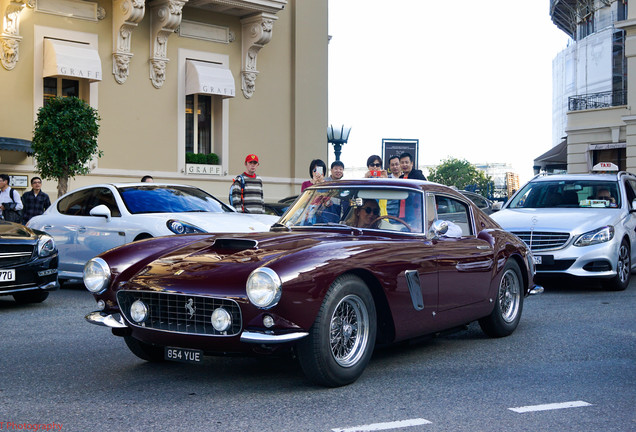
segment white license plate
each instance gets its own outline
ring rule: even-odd
[[[164,356],[165,360],[175,361],[179,362],[190,363],[198,363],[202,361],[203,354],[201,350],[185,349],[181,348],[165,347],[164,352]]]
[[[542,256],[533,255],[533,261],[535,265],[541,265],[542,263]]]
[[[0,270],[0,282],[16,281],[15,280],[15,270],[13,269],[7,269],[5,270]]]

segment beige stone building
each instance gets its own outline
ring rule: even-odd
[[[0,0],[1,23],[0,110],[0,172],[15,176],[16,186],[22,193],[35,172],[33,159],[23,150],[29,146],[38,109],[52,96],[78,96],[97,109],[101,118],[99,144],[104,156],[91,162],[92,173],[71,180],[69,190],[93,183],[138,181],[146,173],[161,181],[196,185],[225,201],[232,178],[243,170],[245,156],[252,152],[260,157],[259,175],[263,178],[266,200],[273,200],[298,193],[312,158],[327,159],[327,0],[97,0]],[[216,153],[218,164],[188,164],[185,153]],[[56,181],[45,181],[44,190],[56,198]]]
[[[571,44],[553,61],[554,90],[553,139],[554,149],[542,156],[543,168],[550,171],[550,165],[559,168],[567,167],[567,173],[588,173],[598,162],[613,162],[622,170],[636,172],[636,8],[628,8],[627,0],[550,0],[550,11],[553,23],[572,38]]]

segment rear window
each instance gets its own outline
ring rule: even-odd
[[[537,181],[528,183],[511,201],[509,208],[616,208],[621,206],[621,199],[617,182],[613,181],[578,180],[562,180],[560,181]]]
[[[140,186],[120,187],[119,190],[123,200],[129,212],[133,214],[156,213],[205,212],[212,212],[216,213],[227,212],[233,212],[233,210],[212,196],[197,188],[181,186],[157,186],[150,185],[146,186]]]

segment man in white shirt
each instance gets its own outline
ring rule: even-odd
[[[9,214],[4,210],[13,210],[18,211],[22,210],[23,206],[20,196],[17,190],[14,189],[9,186],[10,177],[6,174],[0,174],[0,210],[4,219],[12,220],[6,216]],[[18,213],[18,219],[14,221],[19,223],[20,217]]]

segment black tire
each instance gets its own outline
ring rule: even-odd
[[[15,301],[20,304],[40,303],[47,299],[50,293],[46,291],[35,290],[37,291],[30,291],[14,293],[13,296]]]
[[[338,278],[330,287],[324,299],[315,321],[306,337],[297,343],[297,352],[300,364],[306,376],[314,383],[330,387],[336,387],[350,384],[359,378],[371,358],[375,344],[376,332],[376,310],[372,295],[363,281],[355,275],[345,275]]]
[[[164,361],[164,348],[162,347],[154,346],[140,341],[130,336],[124,336],[125,343],[133,354],[142,359],[151,362],[160,362]]]
[[[616,266],[617,275],[605,283],[605,288],[610,291],[622,291],[626,289],[629,284],[631,276],[631,253],[629,245],[627,241],[623,240],[619,249],[619,254]]]
[[[479,320],[479,325],[486,335],[493,337],[503,337],[512,334],[517,327],[521,317],[522,313],[525,288],[518,264],[513,260],[508,260],[502,272],[502,277],[500,281],[494,307],[490,315]]]

